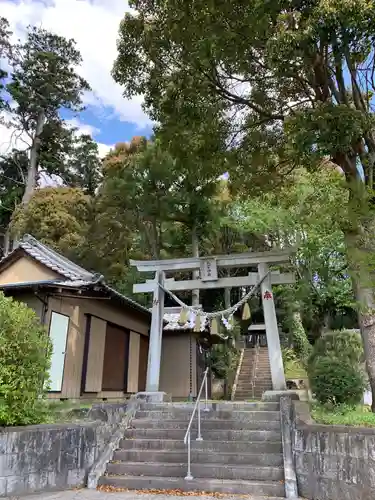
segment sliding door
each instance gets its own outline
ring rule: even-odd
[[[52,311],[49,332],[50,339],[52,343],[53,349],[50,372],[50,391],[55,392],[61,392],[62,388],[65,360],[67,339],[69,326],[69,317]]]

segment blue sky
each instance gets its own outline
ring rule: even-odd
[[[126,0],[0,0],[0,14],[8,19],[15,38],[24,39],[27,25],[36,25],[61,35],[75,40],[83,58],[83,65],[77,70],[91,85],[92,91],[84,96],[85,111],[75,116],[64,111],[62,116],[83,133],[89,133],[97,142],[102,156],[117,142],[129,141],[134,135],[150,135],[152,131],[152,124],[142,109],[142,96],[127,100],[123,98],[121,87],[114,82],[111,76],[111,70],[117,54],[116,42],[119,24],[125,13],[130,10]],[[11,130],[6,130],[0,124],[0,152],[4,153],[13,139]]]
[[[123,121],[114,115],[106,115],[105,113],[101,116],[96,108],[92,106],[88,106],[85,110],[77,115],[73,115],[68,112],[61,112],[64,119],[78,120],[80,125],[85,129],[87,127],[88,129],[92,128],[91,134],[98,143],[109,145],[121,142],[128,141],[136,135],[143,135],[150,136],[152,132],[152,125],[140,126],[133,122],[129,121]],[[110,111],[109,109],[104,108],[103,112]]]

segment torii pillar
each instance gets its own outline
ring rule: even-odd
[[[164,271],[156,271],[155,276],[155,281],[156,283],[153,295],[152,312],[152,316],[150,332],[148,362],[146,384],[146,392],[158,392],[159,390],[160,370],[162,346],[163,323],[164,309],[164,295],[165,293],[159,285],[164,285]]]
[[[273,391],[281,391],[286,390],[286,385],[281,348],[274,299],[272,291],[271,279],[271,275],[268,275],[261,284],[261,291],[265,325],[272,381]],[[269,272],[269,265],[266,263],[258,264],[259,277],[262,278]]]

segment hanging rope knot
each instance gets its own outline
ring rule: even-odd
[[[251,289],[242,299],[232,306],[226,309],[214,312],[206,312],[202,309],[197,309],[196,307],[188,305],[181,300],[172,292],[159,283],[158,282],[159,287],[173,299],[176,303],[182,307],[182,310],[180,320],[180,324],[185,318],[184,325],[187,321],[193,327],[196,332],[202,331],[205,329],[205,325],[207,321],[215,318],[222,317],[223,324],[230,330],[232,326],[231,322],[226,319],[227,316],[233,316],[233,313],[237,311],[241,307],[246,303],[247,307],[243,319],[250,319],[251,316],[249,307],[247,303],[250,298],[252,297],[263,282],[269,275],[271,271],[268,271]]]

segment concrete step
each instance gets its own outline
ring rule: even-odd
[[[218,420],[243,421],[268,420],[272,417],[275,420],[280,420],[280,415],[278,410],[265,411],[260,409],[261,410],[249,411],[229,411],[221,410],[204,412],[206,411],[201,411],[201,420],[215,421]],[[184,411],[157,411],[137,411],[136,415],[136,419],[159,420],[166,420],[175,419],[188,422],[191,417],[192,411],[188,412]],[[271,408],[276,408],[276,405]]]
[[[265,387],[254,387],[254,389],[245,389],[247,388],[242,389],[238,389],[238,391],[236,391],[236,395],[237,394],[247,395],[249,397],[257,397],[258,394],[262,395],[267,389],[268,391],[267,386]]]
[[[275,440],[261,441],[241,441],[237,442],[229,441],[210,441],[205,435],[205,440],[201,442],[192,439],[191,444],[191,448],[192,452],[213,452],[220,453],[235,452],[239,454],[243,453],[274,454],[279,454],[283,451],[282,446],[281,437]],[[161,438],[147,439],[136,438],[138,439],[122,439],[118,447],[122,450],[149,450],[172,451],[183,451],[186,453],[187,448],[182,439],[163,439]]]
[[[239,431],[244,430],[280,430],[280,418],[278,412],[274,418],[271,414],[267,420],[262,421],[258,420],[250,420],[238,421],[234,420],[204,419],[201,422],[201,427],[202,431],[227,430]],[[170,420],[166,419],[162,420],[150,419],[137,419],[132,421],[131,427],[137,429],[160,429],[162,430],[171,429],[175,430],[180,429],[186,431],[188,426],[188,420]],[[193,432],[197,430],[198,424],[197,420],[195,419],[192,425]],[[267,419],[267,415],[263,418]]]
[[[241,385],[236,389],[239,391],[252,391],[252,385]],[[259,384],[255,383],[254,386],[255,389],[263,388],[267,388],[270,387],[271,383],[269,384]]]
[[[239,385],[236,391],[237,392],[242,392],[251,393],[253,392],[253,388],[252,386],[244,385],[245,386]],[[270,388],[272,387],[271,384],[267,384],[261,385],[255,384],[254,386],[254,390],[257,391],[271,390]]]
[[[266,421],[273,420],[280,421],[280,411],[265,411],[261,410],[251,411],[239,411],[227,412],[219,410],[220,411],[201,411],[201,421],[211,421],[224,420],[232,422],[239,421]],[[147,420],[175,420],[188,422],[190,420],[192,412],[178,412],[177,414],[173,412],[145,412],[137,412],[136,419]]]
[[[254,372],[254,367],[252,367],[248,369],[241,369],[240,376],[239,374],[240,377],[244,375],[248,376],[252,376]],[[264,366],[265,367],[261,367],[257,366],[256,373],[258,374],[263,372],[269,374],[271,373],[270,367]]]
[[[280,482],[258,481],[240,481],[213,479],[201,479],[197,478],[188,481],[183,478],[165,478],[149,476],[136,477],[128,476],[103,476],[100,480],[100,485],[109,485],[117,488],[135,490],[178,490],[194,492],[213,492],[227,494],[237,494],[259,496],[266,496],[275,498],[267,498],[267,500],[277,500],[284,497],[284,485]]]
[[[222,441],[279,441],[281,438],[281,431],[253,430],[205,430],[203,438],[209,441],[217,440]],[[132,439],[137,439],[141,438],[146,439],[164,439],[183,440],[186,430],[187,429],[127,429],[125,432],[125,437]],[[196,434],[193,430],[192,435],[192,439],[195,439]]]
[[[272,411],[278,411],[280,407],[278,403],[274,402],[262,402],[262,401],[243,403],[237,403],[227,401],[229,402],[208,402],[208,407],[216,411],[253,411],[257,410]],[[160,404],[148,403],[142,403],[140,410],[147,411],[151,410],[166,411],[188,411],[192,412],[194,408],[194,403],[164,403]],[[205,408],[205,403],[201,402],[201,408]]]
[[[279,467],[283,467],[283,455],[280,453],[247,453],[229,452],[201,451],[193,450],[191,454],[191,459],[192,463],[205,463],[231,465],[245,465]],[[167,451],[163,450],[153,450],[132,449],[128,450],[116,450],[113,457],[113,462],[128,462],[179,463],[186,463],[187,459],[187,449],[181,450],[173,450]]]
[[[268,467],[232,465],[229,467],[223,464],[201,464],[191,463],[191,472],[193,477],[211,479],[209,478],[235,480],[278,481],[284,481],[284,472],[282,467]],[[140,476],[177,477],[185,478],[187,471],[187,459],[182,463],[151,463],[131,462],[109,463],[107,467],[107,472],[109,476]]]
[[[259,386],[260,385],[265,385],[269,386],[271,384],[272,386],[272,380],[262,379],[258,379],[260,380],[254,380],[254,384]],[[239,381],[238,386],[248,387],[252,387],[252,380],[246,380],[248,379],[241,381]]]
[[[257,379],[253,381],[249,380],[245,380],[241,382],[239,382],[239,385],[250,386],[252,386],[252,382],[254,382],[254,384],[259,386],[262,385],[268,385],[266,386],[272,385],[272,381],[271,379],[267,380],[269,379],[260,378],[262,379]]]

